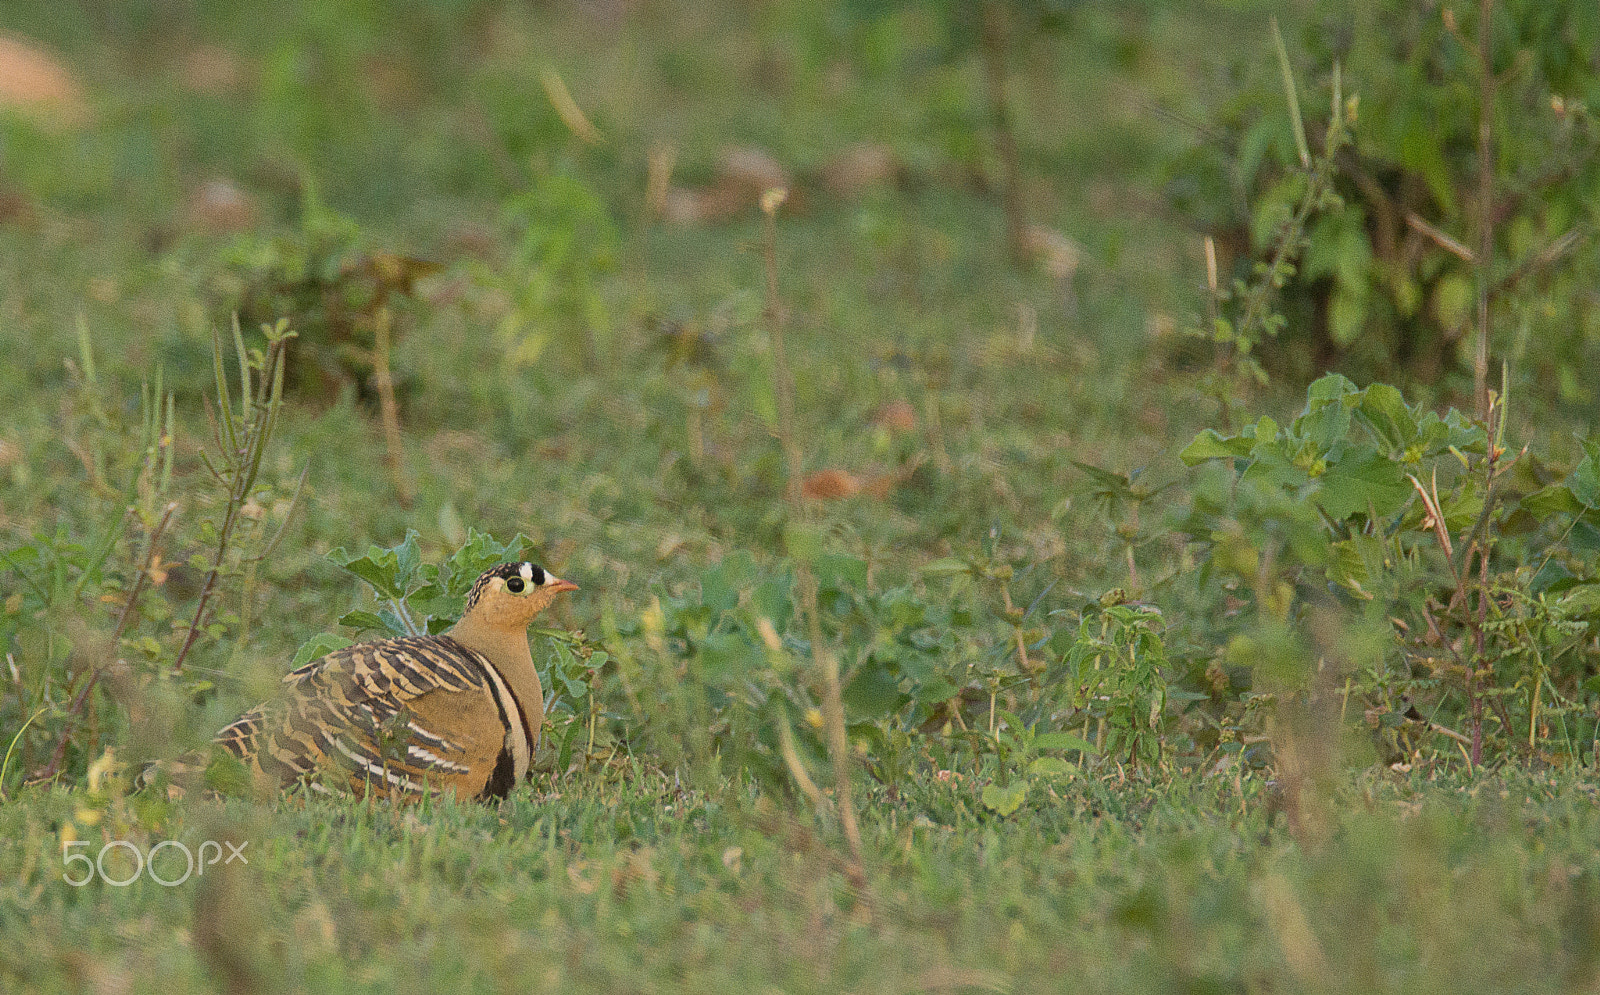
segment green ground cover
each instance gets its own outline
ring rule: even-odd
[[[1329,11],[1256,4],[1012,4],[1005,72],[1035,259],[1012,260],[979,16],[958,4],[276,3],[232,11],[195,3],[18,5],[0,12],[0,31],[54,53],[76,90],[51,107],[0,108],[0,738],[0,986],[9,990],[1582,991],[1600,984],[1600,820],[1595,803],[1600,456],[1594,445],[1592,246],[1557,242],[1561,279],[1510,284],[1497,311],[1510,407],[1498,427],[1426,416],[1475,406],[1468,340],[1444,329],[1472,272],[1429,269],[1424,291],[1355,242],[1374,206],[1318,209],[1265,385],[1198,330],[1232,305],[1207,291],[1205,233],[1222,248],[1222,287],[1271,250],[1301,184],[1288,111],[1241,111],[1240,93],[1283,94],[1268,15],[1281,17],[1314,142],[1327,121],[1330,50],[1350,57],[1340,96],[1361,94],[1341,177],[1368,167],[1397,119],[1366,24],[1328,34]],[[423,562],[527,554],[582,585],[533,638],[553,707],[533,780],[499,807],[155,798],[131,793],[116,768],[193,746],[270,689],[308,640],[381,636],[393,604],[338,564],[372,546]],[[261,363],[264,322],[290,319],[284,399],[249,486],[229,500],[217,377],[244,419],[231,316]],[[68,885],[63,857],[111,842],[248,840],[247,857],[175,884]],[[1506,143],[1504,274],[1596,205],[1585,179],[1548,196]],[[1379,331],[1320,353],[1311,329],[1355,298],[1351,257],[1373,267],[1369,320],[1427,324],[1436,365],[1382,365]],[[1583,138],[1594,66],[1528,55],[1505,85],[1563,87],[1556,123]],[[760,187],[790,186],[772,243],[789,377],[775,356]],[[1578,10],[1560,25],[1506,3],[1504,47],[1593,29]],[[1196,193],[1188,180],[1246,153],[1276,165]],[[397,406],[398,452],[386,432],[375,354],[383,324]],[[1471,124],[1469,67],[1448,63],[1442,103]],[[1310,379],[1325,366],[1399,382],[1403,395]],[[835,778],[834,718],[847,739],[849,780]],[[1479,588],[1466,569],[1474,542],[1492,549]],[[812,498],[789,501],[791,448]]]

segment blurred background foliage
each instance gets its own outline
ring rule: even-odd
[[[300,660],[352,640],[447,622],[470,575],[498,559],[530,556],[583,585],[533,637],[549,703],[538,789],[600,784],[566,833],[642,826],[661,789],[733,840],[715,807],[727,804],[767,840],[800,832],[750,799],[795,803],[847,843],[827,866],[859,885],[863,853],[917,864],[934,909],[951,855],[900,841],[937,824],[964,826],[960,850],[986,861],[1008,820],[1115,825],[1083,867],[1130,848],[1147,815],[1178,851],[1189,798],[1230,827],[1219,854],[1284,824],[1310,862],[1211,886],[1194,852],[1118,885],[1105,913],[1167,980],[1216,991],[1266,977],[1224,925],[1231,962],[1193,973],[1183,902],[1262,901],[1300,984],[1317,977],[1316,958],[1281,915],[1296,899],[1344,913],[1328,954],[1372,972],[1361,904],[1317,850],[1331,838],[1406,834],[1347,814],[1393,788],[1401,804],[1515,766],[1532,803],[1592,776],[1600,695],[1600,459],[1593,432],[1600,350],[1595,252],[1600,14],[1584,3],[1491,2],[1490,198],[1482,197],[1478,9],[1409,4],[1013,0],[717,4],[595,0],[269,1],[246,9],[186,0],[67,2],[0,9],[0,693],[6,797],[42,781],[83,787],[110,746],[132,761],[200,743]],[[64,825],[176,826],[183,808],[97,786]],[[1527,892],[1577,909],[1597,872],[1575,863],[1538,871]],[[1564,940],[1552,978],[1591,978],[1598,942],[1583,925]],[[1488,287],[1490,404],[1473,397],[1478,286]],[[1439,838],[1466,839],[1498,809],[1438,816]],[[1401,872],[1400,858],[1362,856],[1365,880]],[[758,204],[776,186],[789,192],[769,232]],[[1594,822],[1554,815],[1581,845]],[[1123,801],[1111,784],[1179,799]],[[1446,934],[1470,948],[1471,908]],[[605,792],[650,783],[645,802]]]
[[[650,695],[689,675],[707,686],[705,759],[725,748],[781,778],[779,724],[823,755],[818,706],[803,604],[775,593],[741,622],[753,593],[815,576],[827,639],[844,650],[844,705],[869,756],[897,733],[954,737],[995,762],[1008,716],[1127,759],[1210,762],[1263,737],[1260,624],[1303,623],[1327,597],[1280,571],[1301,562],[1360,600],[1388,592],[1359,616],[1425,629],[1438,584],[1463,585],[1463,556],[1393,584],[1364,543],[1387,536],[1407,563],[1435,536],[1424,490],[1405,481],[1448,450],[1446,519],[1520,598],[1562,597],[1536,677],[1496,681],[1495,735],[1537,746],[1553,693],[1568,756],[1590,740],[1592,457],[1575,438],[1594,402],[1593,125],[1595,15],[1578,5],[1494,5],[1492,345],[1513,421],[1434,435],[1420,408],[1467,404],[1477,202],[1475,24],[1445,8],[1219,5],[1201,17],[1171,6],[1025,2],[762,5],[728,10],[624,3],[281,4],[247,15],[191,3],[81,4],[7,14],[10,103],[0,120],[8,351],[5,519],[14,587],[5,621],[15,678],[16,771],[84,770],[103,736],[78,743],[80,722],[126,721],[82,646],[105,635],[90,604],[105,604],[145,686],[197,641],[211,671],[177,692],[207,709],[170,720],[197,735],[239,701],[240,668],[261,677],[316,631],[332,569],[321,550],[409,535],[443,557],[475,530],[511,535],[585,583],[606,618],[609,736],[663,721],[617,668],[687,660]],[[1454,683],[1417,665],[1402,640],[1374,655],[1355,690],[1382,715],[1471,716],[1482,749],[1476,669],[1504,656],[1478,647]],[[1366,394],[1339,395],[1377,444],[1353,447],[1325,426],[1274,440],[1272,418],[1232,435],[1235,414],[1274,410],[1287,425],[1300,386],[1327,369],[1395,381],[1376,416]],[[248,493],[208,490],[207,475],[235,444],[216,432],[217,389],[259,393],[283,375],[288,413],[251,442]],[[761,192],[789,188],[773,257],[794,346],[793,372],[775,368],[753,238]],[[1304,505],[1215,493],[1175,457],[1206,426],[1185,457],[1239,462],[1240,484],[1324,494],[1320,521]],[[1484,430],[1534,446],[1513,477],[1494,477]],[[251,328],[282,319],[295,334],[277,371]],[[801,453],[803,507],[789,507],[782,441],[792,430]],[[1138,676],[1106,696],[1095,673],[1123,652]],[[270,558],[232,547],[235,521],[272,535]],[[1227,334],[1184,335],[1234,300],[1243,312]],[[795,379],[796,425],[780,425],[783,375]],[[768,718],[735,737],[730,707]],[[237,315],[245,334],[233,349],[213,335]]]
[[[1338,64],[1360,105],[1353,143],[1339,153],[1337,186],[1345,207],[1313,223],[1298,284],[1286,297],[1291,331],[1272,356],[1275,369],[1300,380],[1324,368],[1415,386],[1434,399],[1456,392],[1474,317],[1477,187],[1478,73],[1476,27],[1445,5],[1394,3],[1362,6],[1307,5],[1296,32],[1297,68],[1315,79],[1326,79]],[[1586,372],[1593,363],[1597,154],[1600,133],[1591,110],[1600,96],[1594,53],[1600,49],[1600,14],[1582,5],[1506,2],[1493,6],[1494,135],[1493,178],[1498,193],[1493,209],[1496,346],[1550,403],[1588,411],[1596,401]],[[1240,89],[1211,109],[1209,138],[1173,161],[1168,193],[1176,207],[1225,247],[1224,265],[1260,251],[1294,193],[1282,82],[1268,65],[1239,68]]]

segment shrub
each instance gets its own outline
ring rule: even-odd
[[[1205,430],[1182,453],[1186,462],[1205,465],[1179,526],[1201,546],[1198,584],[1217,583],[1251,610],[1237,613],[1229,661],[1254,666],[1274,659],[1264,640],[1289,638],[1296,667],[1272,676],[1277,688],[1305,688],[1311,670],[1360,697],[1390,753],[1411,753],[1419,738],[1441,733],[1457,740],[1473,765],[1482,761],[1487,743],[1503,754],[1517,744],[1574,757],[1596,737],[1588,696],[1600,689],[1600,569],[1600,444],[1580,439],[1582,458],[1565,475],[1504,443],[1504,400],[1497,399],[1488,426],[1452,410],[1443,415],[1405,403],[1398,389],[1382,383],[1362,389],[1332,373],[1311,385],[1304,410],[1286,426],[1266,416],[1232,436]]]
[[[1339,151],[1337,191],[1346,207],[1312,220],[1299,281],[1286,289],[1287,336],[1267,354],[1275,371],[1305,378],[1331,366],[1427,388],[1463,367],[1478,275],[1474,257],[1484,215],[1478,155],[1481,68],[1477,52],[1476,5],[1454,9],[1387,1],[1365,5],[1317,3],[1306,13],[1299,37],[1313,78],[1327,78],[1341,68],[1348,90],[1360,93],[1360,125],[1351,144]],[[1600,104],[1600,23],[1591,4],[1509,0],[1493,5],[1490,61],[1493,258],[1486,261],[1496,328],[1492,352],[1516,358],[1519,373],[1554,387],[1568,405],[1593,401],[1582,372],[1593,367],[1600,335],[1594,321],[1595,253],[1575,251],[1592,237],[1597,220],[1592,192],[1600,178],[1600,133],[1590,109]],[[1298,163],[1279,80],[1264,59],[1255,72],[1240,68],[1246,86],[1215,114],[1215,128],[1172,168],[1171,197],[1202,231],[1212,234],[1241,269],[1270,242],[1275,215],[1296,198]]]

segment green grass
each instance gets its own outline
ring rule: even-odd
[[[1339,790],[1326,843],[1308,850],[1293,842],[1258,776],[1230,773],[1172,781],[1063,777],[1020,820],[978,815],[962,785],[920,781],[897,802],[878,797],[863,812],[870,871],[864,888],[852,888],[823,827],[789,814],[786,803],[733,787],[714,796],[674,788],[672,779],[631,763],[619,771],[522,792],[499,807],[434,804],[408,810],[322,802],[179,804],[159,822],[164,839],[247,841],[248,866],[220,864],[178,886],[65,886],[54,824],[71,816],[73,800],[62,792],[3,810],[3,898],[11,928],[1,966],[12,984],[37,992],[115,986],[124,991],[252,990],[453,991],[995,990],[1004,991],[1574,991],[1593,981],[1600,947],[1594,910],[1600,818],[1593,778],[1509,771],[1468,781],[1401,776],[1361,777]],[[159,874],[176,879],[184,864],[167,852]],[[108,857],[109,874],[129,873]]]
[[[904,185],[842,200],[819,195],[779,221],[777,252],[804,465],[868,475],[916,466],[888,497],[827,502],[813,513],[824,551],[870,565],[864,598],[900,591],[917,611],[979,619],[940,646],[977,675],[1010,651],[1002,599],[1037,605],[1036,637],[1072,636],[1080,609],[1131,580],[1119,540],[1073,461],[1187,481],[1175,451],[1215,418],[1163,328],[1202,310],[1201,241],[1165,205],[1166,164],[1196,137],[1173,117],[1200,119],[1232,90],[1231,64],[1268,60],[1264,5],[1080,5],[1069,30],[1030,41],[1012,79],[1032,218],[1073,238],[1084,258],[1073,285],[1008,264],[977,53],[944,48],[933,6],[911,4],[880,20],[865,6],[647,4],[613,22],[602,4],[277,2],[237,15],[194,4],[71,4],[0,12],[0,28],[50,43],[88,92],[89,119],[61,127],[0,111],[0,179],[28,208],[0,230],[0,552],[55,534],[86,545],[121,517],[144,384],[159,370],[176,399],[175,521],[161,554],[171,569],[123,652],[151,674],[176,651],[220,500],[200,460],[210,443],[211,337],[237,302],[226,259],[303,248],[305,185],[355,226],[350,252],[391,251],[445,264],[401,312],[395,356],[413,506],[396,501],[375,409],[349,388],[293,396],[262,469],[264,517],[276,521],[303,466],[310,468],[306,504],[252,586],[225,581],[222,631],[197,645],[194,685],[107,689],[68,755],[66,785],[21,788],[55,743],[37,727],[19,739],[0,807],[0,988],[35,991],[1577,991],[1600,978],[1600,817],[1593,768],[1527,759],[1467,774],[1434,748],[1404,772],[1373,763],[1380,732],[1347,735],[1293,824],[1234,711],[1220,743],[1134,770],[1110,756],[1037,775],[1016,814],[1001,818],[981,803],[983,786],[1017,775],[936,724],[898,760],[858,771],[866,879],[857,887],[835,817],[707,748],[692,719],[706,688],[639,623],[661,605],[690,618],[709,570],[746,552],[766,579],[794,559],[763,308],[759,215],[683,229],[644,217],[645,160],[653,144],[675,143],[680,183],[710,182],[723,145],[759,145],[804,179],[855,141],[884,141],[907,167]],[[602,750],[554,776],[554,756],[502,806],[159,800],[88,789],[85,772],[109,744],[134,758],[198,743],[271,686],[301,642],[335,623],[365,592],[323,554],[399,542],[413,528],[430,563],[452,552],[467,528],[529,536],[544,563],[583,587],[547,621],[604,637],[640,669],[599,679]],[[496,281],[525,243],[504,208],[552,174],[577,178],[602,200],[618,235],[585,303],[604,316],[587,366],[569,302],[532,312],[531,327],[551,339],[536,361],[517,365],[498,329],[518,284]],[[1152,506],[1136,559],[1146,597],[1164,607],[1173,687],[1197,688],[1235,629],[1231,595],[1204,585]],[[248,840],[248,866],[217,866],[177,887],[64,883],[61,845],[75,834],[92,841]],[[33,689],[49,668],[79,674],[115,625],[114,606],[85,601],[28,619],[0,587],[0,646]],[[184,199],[210,176],[229,177],[257,199],[259,229],[243,240],[190,228]],[[1513,408],[1513,436],[1575,463],[1569,425],[1533,391]],[[586,146],[563,127],[538,79],[554,67],[607,140]],[[828,622],[847,670],[885,648],[885,635],[841,608]],[[204,44],[233,53],[240,83],[196,94],[184,61]],[[1016,567],[1010,586],[931,579],[922,568],[950,555]],[[145,533],[136,527],[112,548],[111,594],[131,580]],[[2,674],[0,739],[18,735],[23,691]],[[912,406],[916,429],[893,435],[873,421],[891,401]],[[1253,406],[1286,415],[1301,387],[1274,384]],[[77,343],[80,315],[90,331],[98,377],[87,383]],[[1019,305],[1038,315],[1037,341],[1021,345]],[[805,758],[826,790],[825,757],[804,739]],[[663,327],[700,343],[686,360]]]

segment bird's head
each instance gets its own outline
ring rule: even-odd
[[[469,591],[462,618],[491,629],[522,630],[561,593],[578,590],[578,585],[555,576],[536,564],[524,561],[498,565],[482,574]]]

